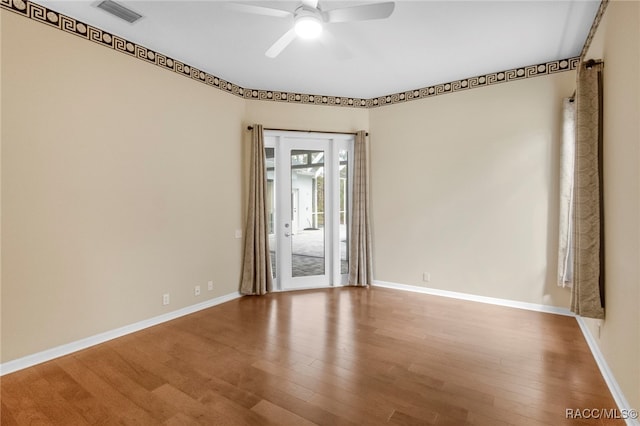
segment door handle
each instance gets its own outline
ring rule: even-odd
[[[290,233],[289,232],[285,232],[284,235],[285,237],[289,237],[290,235]]]

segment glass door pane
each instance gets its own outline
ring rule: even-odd
[[[338,190],[339,198],[339,235],[340,257],[340,274],[348,274],[349,264],[349,235],[350,235],[348,219],[349,205],[350,201],[349,196],[349,190],[350,186],[349,177],[349,163],[348,150],[342,148],[339,152],[339,186]]]
[[[267,179],[266,194],[267,225],[268,233],[268,240],[270,255],[272,275],[274,279],[277,277],[277,272],[276,267],[277,263],[276,259],[277,255],[276,223],[276,171],[275,148],[267,147],[265,151],[266,179]]]
[[[325,164],[325,152],[321,150],[308,150],[292,149],[290,157],[291,177],[291,221],[291,269],[292,277],[299,277],[325,275]]]

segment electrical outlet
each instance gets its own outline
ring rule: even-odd
[[[423,272],[423,281],[425,282],[429,282],[431,281],[431,277],[430,273],[426,272]]]
[[[170,296],[167,292],[167,294],[163,294],[162,304],[164,305],[168,305],[170,302]]]
[[[213,281],[208,281],[208,290],[211,291],[213,290]]]
[[[199,296],[201,293],[201,288],[198,284],[196,287],[195,285],[194,292],[194,296]]]
[[[242,237],[242,231],[241,229],[237,229],[236,231],[235,229],[235,238],[237,239],[241,239]]]

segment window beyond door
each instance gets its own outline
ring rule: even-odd
[[[293,277],[324,275],[326,267],[325,262],[325,171],[324,162],[326,153],[322,150],[301,150],[297,149],[290,152],[291,181],[291,273]]]

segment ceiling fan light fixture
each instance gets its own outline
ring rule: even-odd
[[[320,36],[323,30],[322,23],[316,16],[302,16],[296,19],[295,26],[295,31],[297,35],[301,38],[306,39],[314,39]]]

